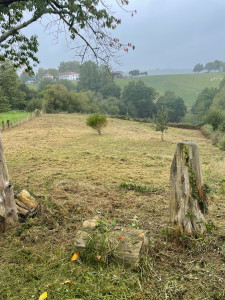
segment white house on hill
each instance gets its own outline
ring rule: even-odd
[[[43,77],[43,78],[47,78],[54,79],[53,75],[46,73]]]
[[[63,72],[65,73],[60,73],[59,75],[59,79],[64,79],[68,80],[75,81],[79,79],[79,74],[75,72]]]

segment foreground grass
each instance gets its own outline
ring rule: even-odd
[[[225,295],[225,246],[224,221],[225,166],[224,153],[214,147],[197,131],[169,128],[165,142],[160,142],[160,133],[153,131],[148,124],[144,124],[112,119],[101,137],[85,125],[86,117],[81,115],[44,115],[3,133],[3,140],[10,174],[14,184],[15,193],[25,188],[32,193],[40,204],[40,211],[36,217],[28,220],[16,229],[0,236],[0,276],[1,280],[0,299],[38,299],[41,293],[48,291],[48,299],[178,299],[223,299]],[[202,162],[204,181],[209,184],[211,192],[209,202],[210,215],[208,217],[215,225],[217,229],[197,240],[184,236],[176,238],[169,235],[169,172],[176,145],[180,140],[192,140],[198,143]],[[90,262],[82,253],[79,261],[71,262],[70,259],[75,250],[73,246],[74,236],[84,220],[98,214],[103,220],[113,220],[116,224],[149,230],[151,239],[149,253],[143,257],[141,265],[136,268],[126,268],[115,261],[100,262],[96,259]],[[71,279],[71,283],[64,282]]]
[[[156,89],[160,94],[164,94],[165,91],[168,90],[174,91],[176,94],[184,99],[185,105],[189,107],[193,105],[195,102],[199,93],[205,88],[218,87],[221,81],[225,74],[223,73],[204,73],[200,74],[184,74],[162,75],[146,76],[138,78],[132,79],[117,79],[117,83],[123,88],[129,81],[136,80],[140,80],[144,81],[147,85]]]
[[[5,124],[7,124],[7,120],[8,120],[14,124],[16,124],[20,121],[28,117],[32,113],[21,111],[8,111],[10,112],[0,113],[0,127],[3,121],[4,121]]]

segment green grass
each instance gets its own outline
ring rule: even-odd
[[[42,293],[47,292],[49,300],[81,299],[86,300],[159,300],[163,299],[180,300],[194,299],[199,300],[224,299],[225,295],[225,217],[225,164],[224,153],[210,143],[202,135],[200,131],[175,128],[169,128],[165,135],[165,142],[160,142],[160,133],[155,131],[147,124],[109,118],[109,123],[100,136],[86,125],[86,115],[73,114],[44,115],[2,133],[2,137],[9,171],[16,194],[25,187],[36,199],[41,206],[36,217],[28,219],[16,228],[0,235],[0,299],[9,300],[25,300],[38,299]],[[197,239],[183,235],[176,239],[170,236],[169,209],[169,188],[170,168],[177,143],[185,139],[197,142],[201,158],[204,182],[209,184],[211,193],[209,199],[209,213],[206,217],[210,227],[204,237]],[[77,250],[74,246],[74,241],[77,230],[81,229],[82,221],[100,215],[102,221],[107,220],[116,225],[128,228],[137,227],[150,232],[150,243],[149,252],[143,256],[139,268],[127,268],[113,257],[106,261],[99,261],[90,247],[85,257],[81,252],[79,261],[70,262],[71,257]],[[212,227],[210,220],[216,225],[216,231]],[[64,283],[69,279],[72,283]]]
[[[184,74],[168,75],[164,75],[146,76],[138,78],[130,79],[131,78],[123,79],[117,79],[116,81],[118,85],[122,88],[129,82],[133,80],[142,80],[147,84],[145,85],[155,88],[162,95],[166,90],[170,90],[175,92],[179,96],[183,98],[185,103],[188,107],[192,106],[195,102],[198,95],[204,88],[209,87],[218,87],[221,81],[225,74],[223,73],[204,73],[202,74]]]
[[[30,117],[30,113],[29,112],[15,111],[11,111],[4,113],[0,113],[0,127],[2,123],[3,120],[5,124],[7,124],[7,120],[10,120],[8,121],[13,122],[14,125],[20,121],[28,117],[29,115]]]

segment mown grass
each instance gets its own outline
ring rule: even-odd
[[[175,92],[179,96],[183,98],[185,103],[188,107],[192,106],[195,102],[199,93],[206,87],[218,87],[221,81],[225,74],[223,73],[204,73],[200,74],[180,74],[164,75],[144,76],[139,78],[129,79],[131,78],[123,79],[117,79],[116,81],[122,89],[129,82],[133,80],[140,80],[144,81],[147,85],[156,89],[160,94],[164,94],[165,90],[171,90]]]
[[[3,120],[5,125],[6,123],[7,125],[7,120],[8,120],[14,124],[16,124],[20,121],[28,117],[29,115],[30,117],[30,113],[29,112],[19,111],[8,111],[10,112],[0,113],[0,125],[1,127]]]
[[[48,291],[48,299],[64,300],[69,299],[207,299],[223,299],[225,295],[225,240],[224,227],[225,161],[223,152],[216,148],[197,131],[170,128],[165,135],[165,142],[160,142],[160,133],[156,132],[147,124],[111,119],[101,135],[85,125],[86,115],[44,115],[3,133],[3,139],[9,171],[17,194],[23,187],[32,193],[40,204],[40,210],[36,217],[28,220],[17,228],[0,236],[0,276],[1,280],[0,299],[12,300],[27,299],[38,299],[41,293]],[[169,220],[169,172],[176,145],[180,140],[192,140],[198,142],[202,163],[204,180],[210,188],[209,207],[210,214],[206,217],[213,222],[216,229],[197,239],[185,236],[171,236]],[[148,230],[150,234],[150,245],[149,252],[143,256],[140,266],[135,268],[127,268],[114,259],[103,262],[93,259],[90,264],[88,253],[72,263],[70,259],[76,250],[72,244],[77,230],[81,227],[82,221],[96,215],[106,221],[112,221],[116,224]],[[64,283],[70,279],[72,283]]]

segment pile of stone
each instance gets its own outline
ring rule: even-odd
[[[109,252],[113,254],[113,256],[123,262],[125,265],[136,266],[138,265],[142,254],[148,250],[149,241],[148,232],[144,230],[132,228],[127,228],[119,226],[115,226],[114,228],[103,234],[107,234],[107,240]],[[99,235],[99,239],[96,240],[101,240],[102,233],[98,230],[100,219],[97,215],[93,218],[84,221],[81,229],[77,231],[74,244],[75,246],[75,250],[78,251],[87,247],[93,236],[95,234]],[[97,242],[95,247],[98,247]]]

